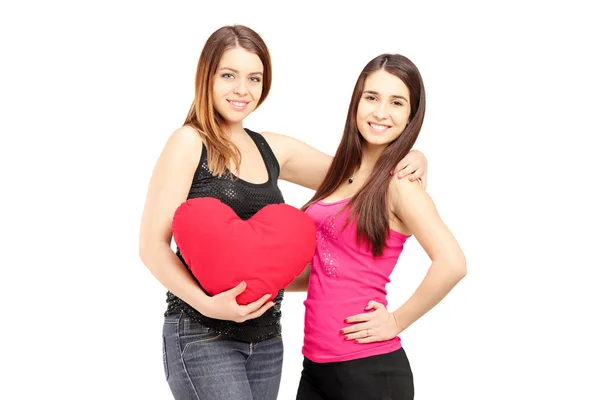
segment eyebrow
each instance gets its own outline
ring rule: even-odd
[[[408,102],[408,101],[404,96],[398,95],[392,95],[391,98],[395,98],[404,100],[404,101]],[[379,95],[379,93],[375,91],[367,90],[366,90],[362,93],[365,94],[369,93],[367,94]]]
[[[226,67],[222,67],[224,68],[220,68],[219,71],[227,70],[231,71],[235,73],[239,73],[239,71],[232,68]],[[263,75],[263,73],[261,72],[253,72],[248,75]]]

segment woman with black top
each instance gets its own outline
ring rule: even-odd
[[[178,206],[189,198],[213,197],[230,206],[241,219],[248,219],[266,205],[285,202],[276,182],[283,179],[314,190],[320,185],[331,163],[331,157],[291,137],[267,132],[257,133],[243,127],[243,120],[266,99],[271,85],[271,63],[268,49],[258,34],[246,26],[223,26],[209,37],[201,53],[197,68],[195,98],[184,124],[170,136],[155,166],[149,185],[140,231],[140,257],[153,274],[168,290],[163,335],[163,358],[166,377],[175,399],[255,399],[268,400],[277,398],[282,368],[283,349],[280,323],[283,288],[271,302],[269,293],[251,304],[239,305],[235,298],[245,290],[244,283],[210,298],[190,272],[178,250],[174,253],[171,248],[173,214]],[[411,179],[425,178],[427,162],[421,152],[413,151],[397,166],[403,175],[410,175]]]

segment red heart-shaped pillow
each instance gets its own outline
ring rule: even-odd
[[[301,273],[313,256],[316,245],[316,234],[313,220],[305,213],[291,206],[284,204],[271,204],[264,207],[248,220],[241,220],[230,207],[215,198],[205,197],[187,200],[178,207],[174,214],[172,225],[173,237],[187,265],[209,295],[214,295],[230,289],[245,281],[247,285],[246,290],[236,298],[239,304],[247,304],[256,300],[268,293],[272,294],[271,300],[297,276]]]

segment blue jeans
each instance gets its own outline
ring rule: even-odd
[[[214,332],[209,328],[190,319],[184,313],[165,317],[163,328],[163,360],[166,378],[175,400],[222,400],[276,400],[280,385],[283,356],[283,345],[281,337],[266,340],[255,343],[246,343],[230,339]]]

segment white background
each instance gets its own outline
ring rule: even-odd
[[[334,4],[330,2],[188,1],[157,2],[107,1],[6,2],[0,6],[0,176],[2,345],[0,399],[169,399],[170,393],[162,372],[161,333],[166,291],[138,259],[138,230],[146,189],[154,163],[168,136],[182,124],[192,99],[196,62],[208,35],[224,24],[243,23],[260,33],[271,50],[274,70],[272,91],[266,102],[247,121],[246,126],[257,131],[269,130],[294,136],[332,155],[338,145],[356,76],[370,59],[383,52],[398,52],[411,58],[423,73],[428,99],[425,123],[416,147],[429,158],[429,192],[468,257],[468,275],[442,303],[401,335],[414,372],[417,400],[450,399],[600,399],[596,380],[599,374],[598,279],[599,212],[597,144],[600,79],[598,14],[588,2],[518,1],[489,2],[365,1]],[[285,357],[280,399],[293,399],[300,374],[304,295],[287,293],[283,308]],[[429,260],[414,239],[409,241],[388,286],[390,306],[397,307],[410,295],[425,274]],[[312,192],[281,182],[287,203],[301,207]]]

